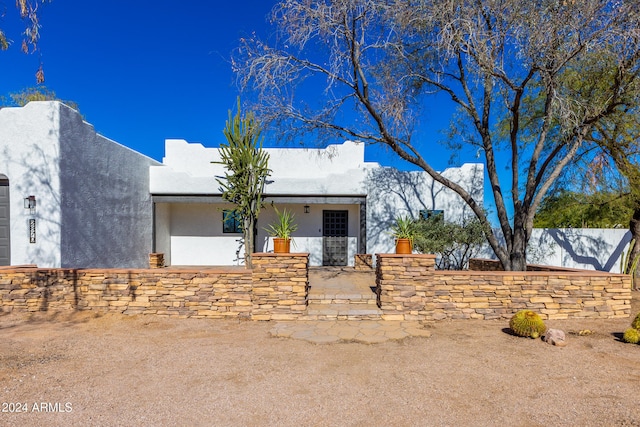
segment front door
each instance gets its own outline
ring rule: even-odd
[[[323,266],[347,266],[348,250],[348,211],[344,210],[323,210]]]

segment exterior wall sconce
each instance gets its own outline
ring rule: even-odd
[[[310,207],[309,205],[305,205],[304,208],[304,212],[305,214],[310,212]]]
[[[35,209],[36,205],[36,200],[35,196],[32,195],[27,197],[24,200],[24,208],[32,210]]]

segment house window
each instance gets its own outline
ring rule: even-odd
[[[223,210],[223,233],[242,233],[242,223],[241,218],[237,212],[233,210]]]
[[[442,210],[420,210],[419,214],[421,219],[426,219],[424,220],[431,218],[438,217],[442,219],[444,218],[444,211]]]

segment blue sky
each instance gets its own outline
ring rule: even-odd
[[[276,1],[248,0],[241,2],[223,2],[200,0],[185,2],[174,1],[124,0],[97,1],[77,0],[54,0],[42,9],[40,46],[46,79],[45,85],[56,93],[59,98],[75,101],[86,119],[103,135],[160,161],[164,152],[164,139],[179,138],[213,147],[223,140],[222,130],[229,110],[234,108],[238,93],[229,59],[240,38],[254,32],[263,37],[270,33],[265,18]],[[0,52],[0,96],[35,85],[34,74],[38,65],[38,55],[23,55],[19,50],[21,26],[12,0],[0,1],[7,12],[0,25],[16,43],[8,52]],[[438,138],[438,129],[447,127],[450,110],[434,103],[428,110],[419,137],[424,140]],[[367,159],[405,169],[409,167],[387,150],[367,150]],[[439,146],[427,157],[436,169],[446,169],[451,153]],[[477,161],[473,152],[455,161]],[[266,145],[273,145],[275,141],[266,140]]]

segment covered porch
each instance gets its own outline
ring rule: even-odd
[[[256,246],[256,252],[273,252],[273,241],[263,229],[278,218],[272,205],[280,210],[286,209],[294,213],[298,229],[293,235],[292,252],[309,253],[309,266],[353,266],[355,255],[365,253],[367,249],[366,222],[366,195],[343,196],[267,195],[258,220]],[[244,265],[244,250],[241,231],[233,221],[229,221],[226,212],[234,208],[218,195],[153,195],[154,216],[153,252],[164,253],[166,265],[200,266],[205,265]]]

